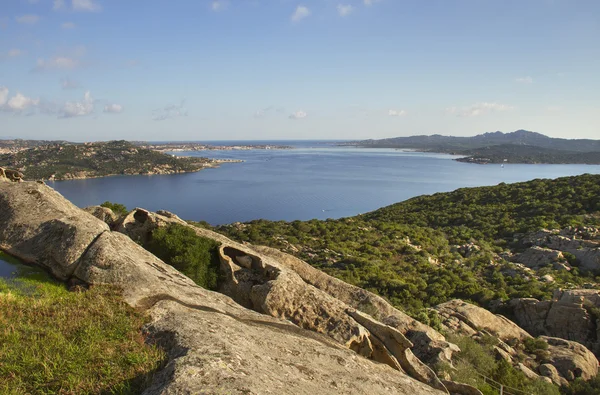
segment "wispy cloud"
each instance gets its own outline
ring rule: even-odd
[[[68,118],[84,116],[92,114],[94,111],[94,100],[89,91],[85,91],[84,98],[80,101],[69,101],[65,102],[60,111],[59,116],[62,118]]]
[[[528,76],[524,77],[520,77],[515,79],[515,80],[517,83],[526,84],[531,84],[534,82],[532,77]]]
[[[228,5],[229,4],[228,0],[213,0],[211,4],[211,9],[214,11],[221,11],[225,9]]]
[[[46,59],[41,58],[37,60],[37,64],[32,70],[32,72],[54,71],[57,70],[72,70],[78,68],[81,64],[79,60],[74,58],[61,56],[57,56],[52,58]]]
[[[26,14],[28,15],[24,15],[16,17],[15,18],[16,21],[21,24],[32,25],[36,24],[40,19],[41,18],[37,15],[31,14]]]
[[[69,78],[63,78],[65,79],[61,79],[60,84],[63,90],[68,90],[81,88],[81,84],[79,82],[72,80]]]
[[[350,15],[354,10],[354,8],[353,6],[349,4],[345,5],[341,4],[338,4],[337,9],[339,15],[343,17]]]
[[[72,7],[74,11],[87,12],[98,12],[102,10],[102,7],[96,2],[92,0],[72,0]]]
[[[121,113],[123,110],[123,106],[118,104],[107,104],[109,105],[105,105],[104,108],[103,112],[106,113]]]
[[[408,113],[404,110],[400,110],[390,109],[388,111],[388,116],[397,117],[401,117],[406,115]]]
[[[303,19],[309,16],[310,16],[311,12],[306,6],[300,5],[299,5],[294,12],[291,17],[292,22],[298,22]]]
[[[65,8],[65,0],[54,0],[53,3],[53,10],[59,10]]]
[[[76,27],[75,23],[71,22],[65,22],[61,24],[61,28],[64,29],[74,29]]]
[[[0,53],[0,61],[7,59],[15,58],[21,56],[25,54],[25,51],[19,49],[13,48],[4,53]]]
[[[459,116],[464,117],[473,117],[493,112],[500,112],[509,111],[515,108],[513,106],[492,102],[480,102],[470,106],[462,107],[450,107],[446,109],[446,114]]]
[[[307,117],[308,115],[305,111],[301,110],[298,110],[290,115],[289,118],[294,120],[303,119]]]
[[[188,115],[188,111],[185,107],[185,99],[178,105],[168,105],[161,109],[154,110],[152,114],[152,119],[156,121],[161,121],[174,118],[186,116]]]
[[[370,6],[381,1],[382,0],[363,0],[363,4],[366,6]]]

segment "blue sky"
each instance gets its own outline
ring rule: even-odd
[[[354,139],[431,134],[472,135],[492,131],[532,130],[555,137],[600,138],[600,1],[591,0],[207,0],[0,0],[0,137],[82,140],[132,139],[137,140],[310,139]]]

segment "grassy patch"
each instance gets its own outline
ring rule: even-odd
[[[0,394],[137,394],[148,384],[152,374],[160,365],[164,355],[160,349],[146,345],[140,330],[146,319],[142,314],[136,312],[122,301],[118,292],[114,288],[99,286],[83,292],[69,292],[64,286],[49,279],[0,280]]]

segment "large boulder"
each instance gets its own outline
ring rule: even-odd
[[[435,309],[442,319],[442,325],[452,332],[472,336],[483,331],[492,335],[503,341],[511,342],[516,341],[520,341],[532,337],[528,333],[513,322],[503,316],[494,314],[482,308],[460,300],[456,299],[436,306]]]
[[[83,208],[83,210],[91,214],[95,217],[99,219],[104,222],[111,227],[116,223],[119,218],[119,216],[110,209],[111,208],[95,205],[97,206],[91,206]]]
[[[72,275],[89,245],[102,233],[109,231],[109,227],[91,215],[84,212],[46,185],[34,182],[22,182],[18,183],[0,183],[0,249],[23,260],[24,262],[38,264],[47,268],[59,279],[66,280]]]
[[[556,368],[560,375],[570,381],[580,377],[584,380],[589,380],[595,377],[598,373],[598,361],[592,352],[582,345],[576,342],[552,337],[542,337],[549,344],[550,363]]]

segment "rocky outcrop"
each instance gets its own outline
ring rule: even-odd
[[[445,341],[445,337],[432,328],[412,318],[403,312],[395,308],[382,298],[372,293],[334,278],[311,266],[305,262],[293,256],[272,248],[263,246],[252,246],[254,250],[277,260],[282,265],[298,274],[303,281],[319,289],[341,301],[353,308],[368,314],[383,323],[399,331],[413,343],[412,350],[419,359],[430,365],[440,362],[450,362],[452,358],[452,353],[460,351],[456,346]]]
[[[522,347],[521,343],[532,336],[513,322],[500,315],[496,315],[484,309],[460,300],[453,300],[439,305],[435,308],[442,319],[442,325],[447,331],[476,338],[486,335],[498,338],[498,343],[495,349],[497,357],[513,363],[515,367],[531,378],[537,378],[537,374],[534,370],[542,369],[539,373],[545,372],[544,376],[550,377],[553,382],[558,383],[565,380],[571,381],[579,377],[588,380],[598,374],[598,361],[592,352],[583,345],[576,342],[550,337],[541,337],[548,345],[547,355],[542,361],[535,354],[524,363],[516,362],[518,353],[513,347]],[[552,377],[553,372],[548,373],[548,367],[540,368],[545,364],[551,364],[556,370],[559,377]]]
[[[436,306],[435,309],[442,319],[442,325],[450,331],[456,333],[472,336],[482,331],[506,342],[521,341],[532,336],[517,325],[501,315],[496,315],[484,309],[460,300],[453,300]]]
[[[561,251],[560,251],[534,246],[519,254],[514,255],[512,258],[512,262],[520,263],[531,269],[537,269],[555,264],[565,263],[566,261]]]
[[[575,265],[581,270],[585,272],[596,272],[600,271],[600,239],[598,229],[586,227],[580,228],[574,228],[570,227],[560,230],[542,230],[538,232],[524,236],[520,242],[525,246],[531,246],[559,252],[563,255],[567,252],[576,258]]]
[[[18,182],[22,181],[23,177],[23,175],[20,171],[0,167],[0,181],[7,181]]]
[[[600,306],[600,291],[589,289],[577,289],[573,290],[556,290],[551,301],[540,301],[530,298],[513,299],[506,304],[511,310],[516,322],[530,333],[537,336],[544,335],[575,341],[584,345],[598,355],[600,350],[598,317],[594,314]]]
[[[347,285],[324,274],[319,275],[307,264],[290,256],[265,247],[255,247],[238,243],[209,230],[192,226],[170,213],[152,213],[142,209],[136,209],[123,219],[117,229],[143,245],[149,239],[153,230],[173,223],[189,227],[199,236],[209,238],[220,243],[219,254],[224,278],[219,287],[219,291],[229,296],[241,305],[261,313],[290,321],[302,328],[324,334],[361,355],[406,372],[411,376],[438,389],[444,389],[444,385],[427,366],[413,354],[410,348],[414,344],[405,338],[402,330],[411,327],[415,330],[422,329],[421,338],[415,336],[422,344],[426,343],[423,335],[431,337],[429,343],[439,348],[429,354],[447,355],[449,362],[452,351],[458,351],[457,347],[446,342],[442,335],[429,328],[405,318],[401,313],[379,298],[358,288]],[[355,310],[365,309],[378,318],[366,319],[364,315]]]
[[[250,260],[222,249],[223,261],[234,260],[239,269],[257,271],[261,282],[248,301],[267,312],[278,312],[275,317],[245,308],[228,296],[198,287],[189,279],[145,250],[125,235],[110,231],[105,223],[71,204],[50,188],[41,183],[0,183],[0,248],[31,263],[43,265],[61,279],[90,285],[109,284],[122,288],[125,302],[150,314],[151,322],[145,329],[148,339],[163,345],[168,352],[167,366],[159,372],[147,394],[190,393],[276,393],[280,394],[395,393],[428,394],[447,393],[443,384],[425,373],[427,384],[411,378],[402,371],[421,367],[399,332],[374,320],[361,323],[346,310],[349,306],[318,289],[307,284],[301,289],[299,276],[274,260],[216,234],[212,236],[223,245],[251,256]],[[142,228],[152,226],[151,217],[178,221],[180,220],[137,210],[121,227],[133,231],[133,236],[143,237]],[[290,298],[318,298],[304,317],[299,302],[283,300],[283,295],[269,289],[292,292]],[[392,368],[394,360],[408,368]],[[315,325],[312,331],[300,328]],[[312,325],[306,317],[315,318]],[[371,361],[361,355],[383,362]]]
[[[110,208],[106,207],[98,206],[90,206],[82,209],[91,214],[95,217],[106,223],[109,227],[113,227],[116,223],[119,218],[119,216],[113,212]]]

